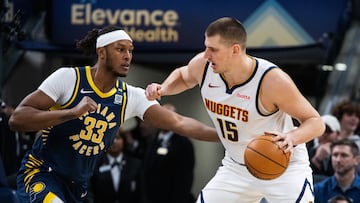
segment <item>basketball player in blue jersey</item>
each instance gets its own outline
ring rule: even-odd
[[[35,142],[31,151],[24,157],[17,179],[18,191],[22,202],[82,202],[87,193],[87,183],[93,172],[95,164],[100,154],[111,145],[118,129],[123,122],[132,117],[138,117],[158,128],[174,130],[179,133],[196,138],[204,139],[210,141],[218,141],[216,130],[193,119],[179,115],[160,106],[158,102],[147,100],[143,89],[129,85],[118,79],[127,75],[132,57],[133,46],[132,39],[124,30],[111,26],[101,29],[95,29],[89,32],[85,37],[77,43],[78,47],[87,53],[96,52],[98,60],[94,66],[67,68],[60,68],[43,81],[39,88],[24,98],[15,110],[9,122],[11,128],[20,131],[37,131],[42,129],[42,135]]]
[[[204,188],[198,196],[197,203],[237,203],[242,202],[247,203],[258,202],[264,197],[271,203],[289,203],[301,202],[308,203],[314,201],[313,190],[312,172],[309,166],[308,154],[305,143],[322,134],[325,127],[318,113],[299,91],[290,77],[274,64],[266,60],[251,56],[246,53],[246,32],[243,26],[238,20],[226,16],[211,23],[205,31],[205,51],[198,54],[185,66],[175,69],[162,84],[151,83],[146,89],[148,99],[158,99],[162,96],[178,94],[199,84],[204,104],[218,132],[219,137],[226,150],[222,163],[216,174]],[[244,164],[244,149],[251,139],[265,133],[275,135],[273,140],[277,142],[281,149],[292,154],[289,166],[284,174],[278,178],[271,180],[261,180],[254,177],[248,172]],[[301,123],[299,127],[295,128],[292,121],[292,117],[296,119]]]

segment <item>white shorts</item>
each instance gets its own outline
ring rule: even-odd
[[[218,171],[201,192],[198,197],[197,203],[259,203],[264,196],[269,203],[314,203],[312,170],[308,165],[304,164],[294,166],[294,163],[291,163],[283,175],[278,178],[271,180],[261,180],[256,178],[249,173],[246,167],[235,162],[226,155],[222,162],[223,166],[219,167]]]

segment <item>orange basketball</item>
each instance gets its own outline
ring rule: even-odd
[[[290,153],[284,153],[272,139],[273,136],[269,135],[262,135],[253,139],[247,146],[244,153],[244,158],[245,164],[249,172],[254,176],[260,179],[267,180],[275,179],[276,178],[283,174],[288,166],[290,157]]]

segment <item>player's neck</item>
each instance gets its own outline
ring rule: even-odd
[[[96,64],[91,70],[91,76],[94,83],[97,88],[101,91],[105,93],[110,91],[113,87],[114,89],[117,79],[117,77],[115,77],[111,74],[105,71],[102,71]]]
[[[231,67],[230,71],[223,73],[223,76],[229,86],[231,87],[235,85],[241,84],[248,80],[251,76],[252,75],[254,70],[255,70],[255,61],[253,58],[246,55],[247,56],[240,59]]]

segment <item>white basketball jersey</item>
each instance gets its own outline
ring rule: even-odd
[[[205,69],[201,86],[201,92],[206,109],[216,128],[219,136],[226,150],[226,156],[230,156],[234,160],[239,163],[243,164],[244,149],[251,139],[259,135],[263,135],[265,131],[272,131],[287,132],[295,128],[290,116],[280,110],[270,114],[265,114],[260,111],[259,100],[259,93],[262,80],[266,73],[274,68],[278,68],[272,63],[263,59],[254,58],[256,65],[253,73],[248,80],[241,84],[229,87],[224,79],[220,74],[214,73],[209,64]],[[305,144],[302,144],[295,147],[293,152],[291,162],[300,161],[308,165],[308,156]],[[278,95],[286,94],[286,92],[277,92]]]

